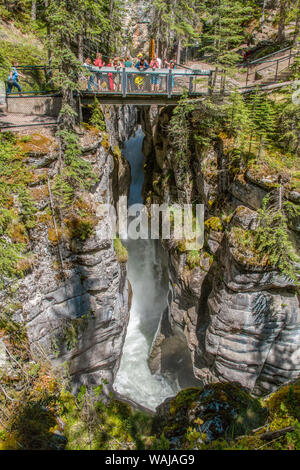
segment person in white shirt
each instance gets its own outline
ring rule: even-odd
[[[155,60],[158,62],[159,66],[159,68],[162,68],[162,60],[157,56],[159,55],[155,54],[154,59]]]

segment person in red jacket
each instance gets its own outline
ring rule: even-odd
[[[109,85],[110,91],[114,91],[114,86],[113,73],[108,73],[109,83]],[[111,67],[115,66],[113,64],[113,59],[109,59],[109,61],[107,65],[107,67]]]
[[[94,61],[94,65],[100,69],[101,67],[105,66],[105,64],[102,60],[102,55],[101,53],[97,53],[96,56],[96,60]],[[103,78],[101,73],[99,72],[97,72],[96,75],[98,83],[98,89],[100,89],[101,85],[102,78]]]

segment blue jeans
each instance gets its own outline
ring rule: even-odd
[[[12,88],[15,87],[17,88],[20,93],[22,90],[21,86],[19,84],[16,80],[11,80],[13,81],[9,81],[7,85],[7,92],[10,93],[11,93]]]
[[[94,78],[95,80],[95,76],[93,75],[92,74],[89,78],[88,83],[88,91],[91,91],[92,87],[92,84],[95,88],[99,86],[96,84]]]
[[[151,84],[158,85],[160,84],[160,77],[161,76],[152,74],[151,77]]]

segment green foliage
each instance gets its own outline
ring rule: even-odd
[[[169,127],[169,138],[174,151],[175,162],[183,182],[187,179],[187,174],[186,172],[190,158],[190,147],[189,147],[191,131],[191,126],[190,119],[192,111],[194,111],[195,107],[194,103],[186,98],[185,94],[180,100],[173,112]]]
[[[91,164],[83,158],[81,156],[82,153],[78,137],[72,132],[64,130],[65,131],[60,131],[59,136],[62,142],[62,150],[64,153],[64,167],[61,173],[56,176],[53,189],[54,193],[57,197],[62,208],[65,208],[74,203],[76,191],[83,190],[90,190],[97,181],[98,179],[94,173]]]
[[[254,233],[256,251],[263,256],[267,255],[269,264],[276,267],[285,275],[296,282],[300,273],[297,265],[300,261],[290,235],[288,225],[288,219],[282,210],[276,209],[268,209],[268,198],[265,198],[262,207],[258,212],[258,226]]]
[[[66,346],[68,350],[72,350],[77,344],[79,335],[83,333],[86,329],[90,320],[93,318],[93,314],[91,312],[88,314],[84,314],[79,317],[71,319],[65,320],[65,324],[62,328],[62,332],[60,335],[59,341]]]
[[[191,270],[192,270],[197,267],[200,266],[201,260],[201,252],[194,250],[190,251],[189,250],[187,257],[187,261],[186,259],[187,264]]]
[[[114,240],[114,247],[116,254],[117,259],[119,263],[126,263],[128,259],[128,252],[126,248],[122,243],[121,239],[118,237],[117,236]]]
[[[277,269],[285,276],[292,280],[297,284],[299,280],[299,263],[300,259],[297,253],[296,245],[288,226],[289,220],[289,216],[285,211],[285,204],[281,210],[277,207],[271,207],[269,203],[269,194],[264,200],[261,209],[258,210],[258,215],[257,226],[255,230],[244,230],[238,227],[231,229],[231,236],[233,236],[233,242],[239,249],[241,260],[254,265],[270,266]]]
[[[155,437],[152,444],[151,448],[152,452],[154,450],[170,450],[170,444],[168,440],[165,436],[163,432],[159,437],[160,438]]]
[[[106,126],[105,121],[101,107],[99,102],[96,97],[94,97],[94,101],[92,105],[91,106],[92,110],[92,114],[89,123],[95,128],[102,132],[106,132]]]
[[[39,65],[44,63],[46,59],[46,55],[45,51],[33,35],[26,36],[26,39],[10,27],[1,26],[3,36],[0,42],[0,80],[6,81],[12,64],[12,60],[16,60],[21,65]],[[27,91],[35,89],[46,89],[45,77],[42,71],[32,70],[21,73],[25,74],[25,79],[21,78],[22,90]]]
[[[300,106],[293,103],[290,95],[289,94],[284,102],[280,107],[280,111],[278,121],[278,132],[279,142],[282,143],[282,146],[287,147],[290,151],[295,153],[300,157]]]
[[[25,253],[28,239],[27,231],[34,227],[36,208],[27,188],[29,182],[33,180],[33,176],[32,172],[25,163],[25,158],[17,144],[17,139],[12,133],[2,133],[0,136],[0,286],[3,287],[4,280],[21,276],[25,265],[20,263]]]
[[[53,63],[60,68],[54,78],[56,84],[62,90],[63,98],[63,107],[61,116],[64,127],[73,128],[75,120],[67,111],[66,106],[70,106],[74,110],[73,92],[78,89],[78,75],[81,71],[82,65],[78,59],[80,51],[79,38],[92,44],[93,40],[97,41],[107,33],[111,32],[111,26],[110,21],[114,9],[114,4],[110,4],[107,0],[96,2],[92,0],[83,0],[62,2],[57,0],[49,0],[48,7],[45,11],[45,20],[47,27],[47,44],[53,53]],[[77,53],[72,46],[73,44],[77,45]],[[115,5],[119,5],[118,1]]]
[[[161,42],[163,56],[167,53],[167,49],[173,46],[176,41],[181,41],[183,46],[184,45],[192,44],[195,39],[199,37],[200,29],[200,4],[201,2],[193,0],[189,2],[182,0],[177,1],[173,0],[169,1],[163,0],[154,0],[151,5],[154,16],[151,26],[151,37],[158,37]]]
[[[205,2],[206,10],[206,14],[203,19],[204,23],[204,31],[201,36],[202,40],[202,50],[209,55],[214,62],[223,66],[231,66],[237,63],[241,59],[236,49],[239,45],[243,43],[245,39],[243,27],[250,18],[253,13],[252,9],[248,2],[244,2],[240,0],[220,0],[218,1],[209,1]]]
[[[141,412],[132,410],[130,406],[123,402],[113,399],[108,402],[103,400],[102,395],[104,380],[103,383],[91,390],[81,387],[77,396],[75,397],[63,390],[61,396],[60,414],[66,423],[65,434],[68,440],[67,447],[68,450],[114,450],[144,449],[145,446],[144,441],[150,430],[151,417]]]
[[[70,218],[65,220],[67,226],[69,231],[69,235],[71,239],[78,239],[84,241],[88,239],[94,232],[94,226],[96,222],[90,217],[86,218],[83,218],[79,216],[73,216]]]

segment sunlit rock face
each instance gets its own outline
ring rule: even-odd
[[[299,301],[291,283],[275,272],[265,272],[254,267],[250,268],[237,263],[232,254],[231,249],[226,242],[221,252],[220,261],[223,276],[216,278],[213,288],[208,300],[209,314],[209,324],[205,339],[205,351],[211,358],[210,374],[212,379],[236,381],[252,391],[259,393],[270,392],[286,381],[294,379],[300,374],[300,316]]]
[[[149,45],[150,29],[153,15],[150,3],[144,0],[140,0],[133,2],[129,0],[125,0],[125,12],[123,20],[124,30],[124,41],[125,39],[124,53],[127,54],[129,50],[132,50],[133,56],[140,52],[149,53]],[[130,44],[126,44],[127,38],[131,38]]]
[[[99,181],[95,186],[91,194],[85,195],[87,203],[93,207],[98,218],[93,235],[85,241],[74,240],[70,243],[62,241],[59,247],[63,263],[63,271],[58,264],[58,247],[49,241],[47,227],[39,223],[31,232],[32,251],[38,261],[32,270],[20,284],[20,300],[32,350],[36,354],[40,354],[42,348],[57,365],[68,361],[70,375],[75,388],[82,384],[89,385],[99,384],[104,379],[111,383],[119,364],[129,314],[128,303],[128,285],[125,265],[120,265],[116,258],[112,239],[106,236],[107,222],[100,216],[98,208],[103,204],[113,203],[112,181],[115,168],[113,155],[99,144],[94,152],[85,154],[85,158],[93,162],[94,171],[99,177]]]

